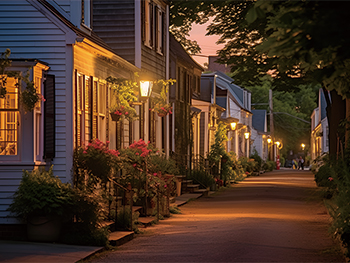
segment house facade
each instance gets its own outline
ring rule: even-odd
[[[311,129],[310,148],[310,152],[312,160],[321,155],[329,151],[329,144],[328,140],[329,136],[328,119],[326,113],[326,101],[325,96],[329,96],[329,94],[324,94],[323,90],[319,88],[319,93],[318,106],[313,112],[311,116]]]
[[[202,74],[202,78],[201,89],[205,89],[207,86],[212,91],[211,96],[211,101],[218,107],[222,109],[220,115],[216,117],[222,121],[225,121],[230,128],[232,123],[236,123],[235,126],[230,129],[227,134],[228,138],[226,149],[229,152],[233,151],[236,155],[237,158],[242,157],[249,157],[251,150],[251,137],[252,123],[251,100],[251,92],[232,83],[234,80],[218,70],[217,72]]]
[[[114,0],[94,0],[92,5],[93,11],[92,19],[94,32],[110,46],[113,51],[132,64],[139,68],[140,79],[152,81],[169,79],[169,5],[168,1],[158,0],[128,0],[124,1]],[[141,138],[154,144],[157,148],[162,149],[168,154],[170,150],[169,141],[169,132],[170,120],[169,116],[163,117],[159,117],[155,112],[148,110],[153,108],[154,103],[152,98],[159,96],[160,91],[159,87],[154,86],[151,98],[137,108],[136,109],[140,117],[138,121],[133,122],[130,128],[134,140]],[[123,131],[122,123],[116,128]]]
[[[64,182],[72,182],[73,150],[94,138],[99,138],[103,141],[110,141],[110,148],[117,148],[118,140],[129,142],[133,137],[127,129],[133,125],[126,123],[123,134],[119,134],[115,123],[109,118],[110,88],[105,79],[109,76],[132,79],[139,68],[121,57],[92,31],[91,6],[88,1],[42,1],[18,0],[18,1],[0,1],[0,23],[5,25],[0,32],[0,51],[11,50],[12,65],[6,71],[17,72],[23,75],[28,71],[30,80],[34,82],[37,92],[43,95],[43,99],[36,106],[32,112],[25,112],[19,100],[19,89],[25,89],[25,82],[15,86],[16,79],[8,78],[7,87],[8,93],[0,102],[0,145],[1,149],[0,162],[0,224],[16,223],[16,219],[10,217],[6,210],[22,178],[22,170],[32,170],[36,167],[53,165],[54,174]]]
[[[179,43],[175,39],[171,33],[170,38],[170,79],[176,79],[176,83],[171,86],[169,92],[169,96],[173,109],[173,113],[170,117],[170,148],[173,158],[184,165],[190,167],[191,159],[199,154],[199,130],[200,114],[201,110],[192,106],[192,96],[200,96],[200,79],[203,68],[195,62]]]

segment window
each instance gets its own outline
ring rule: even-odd
[[[107,103],[106,84],[102,83],[99,83],[98,90],[98,135],[100,140],[105,142],[106,140],[107,142],[107,119],[107,111],[106,113],[107,109],[106,110]]]
[[[18,154],[18,127],[19,123],[18,118],[19,118],[18,99],[18,83],[16,79],[8,77],[6,86],[7,92],[4,98],[0,98],[0,155],[11,155],[13,156]]]
[[[163,54],[164,50],[163,51],[164,39],[164,33],[165,14],[161,7],[152,1],[150,0],[143,0],[142,3],[142,27],[143,25],[142,32],[142,38],[145,45],[152,49],[156,50],[159,54]]]
[[[34,109],[34,151],[35,161],[42,161],[43,153],[43,141],[42,143],[43,135],[43,128],[44,128],[42,124],[43,123],[42,110],[42,101],[39,101]],[[42,79],[38,77],[34,77],[34,83],[36,90],[37,94],[42,94],[42,82],[41,84]]]

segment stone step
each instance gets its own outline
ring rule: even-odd
[[[117,231],[110,233],[109,238],[110,245],[115,246],[119,246],[133,239],[134,235],[134,232],[132,231]]]
[[[186,188],[186,189],[190,191],[190,193],[195,192],[193,191],[198,190],[200,185],[198,184],[189,184],[191,185],[187,185]]]
[[[199,190],[195,190],[191,193],[196,194],[202,194],[202,196],[208,196],[209,194],[209,190],[205,189],[197,189]]]
[[[182,183],[182,185],[190,184],[194,181],[192,180],[183,180]]]
[[[139,217],[138,220],[138,222],[142,224],[145,228],[152,225],[152,223],[156,221],[156,218],[152,217]]]

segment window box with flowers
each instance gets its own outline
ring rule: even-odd
[[[105,80],[111,85],[111,101],[110,114],[113,121],[118,121],[122,119],[122,116],[126,118],[130,121],[137,119],[137,114],[135,108],[131,105],[137,101],[138,90],[138,86],[136,81],[130,80],[123,78],[117,78],[109,77]]]

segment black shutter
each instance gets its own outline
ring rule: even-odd
[[[145,29],[146,31],[145,26],[146,28],[145,19],[145,0],[141,0],[141,28],[142,26],[141,34],[142,42],[145,42]]]
[[[44,82],[44,96],[45,100],[44,105],[44,159],[53,159],[55,156],[55,75],[46,75],[46,79]]]

